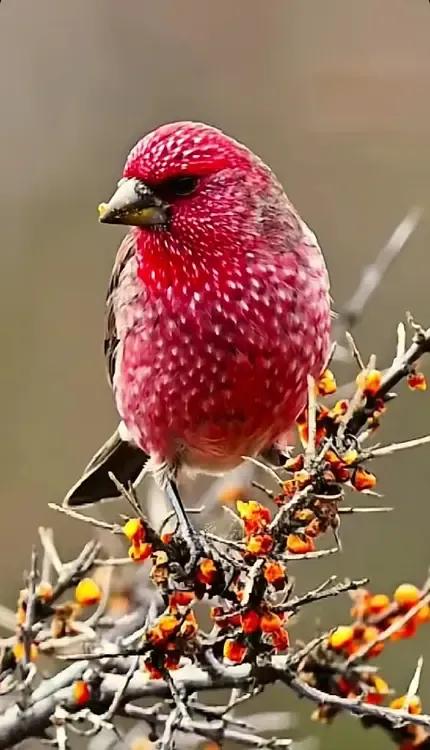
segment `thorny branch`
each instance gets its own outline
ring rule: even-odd
[[[234,522],[233,536],[202,530],[204,557],[200,557],[191,571],[187,567],[187,545],[170,529],[173,518],[156,530],[146,518],[132,489],[121,486],[126,513],[112,524],[60,506],[50,506],[109,537],[113,535],[128,545],[128,553],[115,557],[98,540],[89,541],[74,561],[62,562],[50,529],[39,529],[41,552],[33,551],[25,588],[19,594],[16,616],[2,608],[1,621],[13,634],[0,640],[0,749],[12,747],[28,737],[43,739],[60,750],[67,749],[72,732],[89,738],[102,730],[119,734],[118,718],[131,718],[156,750],[174,750],[182,734],[208,740],[219,745],[229,740],[249,748],[288,748],[291,739],[265,736],[251,721],[238,718],[234,709],[276,683],[316,704],[315,718],[329,722],[341,711],[360,717],[364,727],[379,726],[402,748],[408,741],[421,750],[430,748],[430,715],[422,712],[418,691],[423,662],[419,662],[406,694],[395,698],[373,661],[390,642],[408,637],[430,620],[430,578],[419,588],[407,583],[399,586],[391,597],[369,592],[366,579],[337,581],[334,575],[309,591],[297,592],[290,571],[292,563],[335,553],[340,547],[340,519],[352,519],[356,514],[391,510],[380,506],[344,505],[345,493],[373,493],[377,478],[367,469],[367,462],[430,442],[429,436],[383,446],[370,442],[397,386],[404,377],[412,389],[425,390],[425,377],[415,369],[421,356],[430,351],[430,329],[424,330],[408,316],[413,341],[407,346],[407,329],[400,323],[395,356],[386,371],[377,370],[374,355],[365,366],[357,346],[349,336],[353,357],[359,369],[356,391],[350,400],[338,399],[330,409],[323,400],[336,390],[334,378],[328,370],[317,384],[309,379],[308,406],[297,425],[303,451],[289,454],[279,471],[263,464],[270,485],[253,483],[264,493],[267,503],[240,498],[229,512]],[[350,625],[337,626],[306,643],[290,640],[295,616],[303,608],[347,592],[353,599]],[[399,253],[419,217],[412,213],[401,225],[362,282],[343,315],[350,324],[358,316],[393,259]],[[196,603],[210,604],[210,627],[203,630],[195,610]],[[204,703],[206,693],[216,690],[230,693],[227,703]],[[334,534],[335,547],[316,548],[327,532]],[[43,655],[49,655],[54,665],[50,677],[40,664]],[[120,583],[122,571],[127,571],[127,584]],[[151,561],[149,578],[145,560]]]

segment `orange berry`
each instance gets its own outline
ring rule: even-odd
[[[422,624],[430,621],[430,605],[426,604],[426,605],[422,606],[417,613],[414,618],[417,623],[418,624]]]
[[[298,509],[297,511],[294,515],[294,519],[303,523],[308,523],[314,519],[315,518],[315,514],[314,513],[311,509],[308,508]]]
[[[372,684],[376,691],[382,695],[385,695],[390,692],[390,689],[384,679],[377,674],[375,674],[372,678]]]
[[[194,637],[198,630],[198,626],[194,612],[191,611],[187,614],[182,623],[179,631],[181,636],[186,639],[190,639]]]
[[[369,644],[376,640],[380,632],[377,627],[373,626],[367,626],[363,633],[362,639],[365,644]],[[382,641],[375,644],[368,653],[369,656],[376,656],[382,652],[384,648],[384,642]]]
[[[294,554],[305,554],[311,552],[315,550],[315,545],[314,540],[306,535],[302,536],[295,534],[289,534],[287,538],[287,550]]]
[[[272,549],[273,545],[273,540],[271,536],[267,534],[259,534],[250,537],[246,545],[246,549],[250,554],[257,555],[264,555],[268,553]]]
[[[308,432],[307,417],[305,416],[300,418],[296,423],[298,435],[301,443],[303,447],[306,447],[308,440]]]
[[[154,626],[147,631],[146,637],[149,642],[155,645],[162,646],[170,638],[176,634],[180,626],[181,622],[176,616],[167,614],[161,616]]]
[[[324,459],[330,466],[332,469],[336,469],[344,463],[342,459],[332,450],[328,450],[325,454]]]
[[[213,584],[218,574],[218,570],[213,560],[211,559],[205,559],[200,562],[198,570],[196,575],[197,581],[201,583],[209,586]]]
[[[340,693],[344,697],[349,697],[355,695],[355,688],[354,684],[348,681],[345,677],[342,676],[337,679],[336,683]]]
[[[16,612],[16,621],[18,625],[24,625],[26,620],[26,612],[25,608],[21,605],[19,605]]]
[[[407,383],[410,389],[415,390],[425,391],[427,388],[427,384],[426,379],[423,373],[419,372],[415,372],[409,374],[407,378]]]
[[[379,613],[384,610],[390,605],[390,601],[389,597],[385,594],[377,594],[370,596],[367,606],[369,611],[374,614]]]
[[[366,703],[374,705],[378,705],[382,703],[384,699],[384,696],[374,692],[369,692],[364,700]]]
[[[321,532],[321,528],[320,521],[316,518],[314,518],[306,527],[305,532],[308,537],[316,538],[320,533]]]
[[[159,668],[152,664],[151,660],[146,660],[144,664],[145,671],[147,671],[152,679],[159,679],[163,678],[163,673]]]
[[[309,484],[311,478],[309,472],[303,469],[299,471],[297,471],[294,475],[294,479],[296,483],[297,488],[300,489],[304,488],[307,484]]]
[[[383,678],[378,675],[371,675],[370,686],[372,688],[372,692],[369,692],[366,698],[366,702],[374,704],[379,704],[383,701],[385,696],[390,692],[389,687],[387,683]]]
[[[273,645],[277,652],[284,651],[289,648],[289,634],[285,629],[281,628],[272,634],[272,639]]]
[[[330,369],[326,369],[321,376],[317,383],[317,391],[320,396],[325,396],[333,394],[337,388],[335,377]]]
[[[164,666],[166,669],[171,671],[179,668],[180,656],[179,652],[172,652],[167,654],[164,661]]]
[[[169,614],[165,614],[160,617],[157,624],[162,634],[167,638],[173,634],[179,627],[180,623],[179,619],[174,615]]]
[[[215,620],[218,620],[223,617],[224,613],[224,611],[222,607],[218,606],[215,606],[210,608],[209,613],[211,618]]]
[[[359,491],[373,489],[376,484],[376,479],[375,475],[367,471],[361,467],[357,467],[354,471],[352,475],[351,482],[354,488]]]
[[[286,570],[284,565],[279,562],[274,562],[273,561],[266,563],[264,569],[264,576],[267,582],[273,585],[280,584],[285,581],[286,574]]]
[[[391,641],[396,641],[401,640],[412,637],[415,635],[417,628],[416,617],[408,621],[391,635],[390,638]],[[401,619],[398,617],[394,617],[390,624],[392,624]]]
[[[73,683],[72,688],[73,699],[77,705],[85,705],[90,701],[91,697],[91,689],[88,683],[82,680],[78,680]]]
[[[345,464],[349,466],[353,463],[358,460],[358,454],[357,450],[353,449],[349,449],[349,450],[345,452],[342,456],[342,459]]]
[[[407,696],[403,695],[392,700],[389,705],[390,708],[396,710],[408,710],[409,713],[414,714],[422,714],[422,706],[420,698],[417,695],[413,696],[408,700]]]
[[[224,644],[223,651],[224,658],[228,659],[235,663],[240,663],[244,660],[248,650],[246,646],[242,643],[238,641],[231,639],[227,639]]]
[[[141,520],[137,518],[131,518],[123,525],[122,530],[128,540],[137,544],[144,541],[145,535],[145,529],[143,525]]]
[[[98,603],[101,598],[101,590],[97,583],[91,578],[84,578],[77,584],[75,591],[75,599],[77,603],[83,606],[90,606]]]
[[[377,394],[381,386],[382,378],[382,372],[376,369],[372,369],[370,370],[361,372],[357,377],[356,381],[358,387],[362,390],[365,395],[374,396]]]
[[[303,469],[304,463],[304,454],[298,454],[297,456],[287,459],[285,463],[284,468],[288,471],[294,473]]]
[[[260,623],[261,631],[265,633],[274,633],[281,630],[283,623],[282,618],[278,615],[272,612],[267,612],[262,615]]]
[[[406,706],[407,700],[407,696],[403,695],[396,698],[395,698],[390,702],[389,707],[390,708],[394,710],[404,710]]]
[[[178,606],[188,606],[194,601],[195,597],[194,592],[190,591],[177,590],[172,593],[169,598],[169,604],[172,609]]]
[[[338,626],[330,635],[328,639],[328,644],[332,649],[337,650],[341,650],[353,641],[354,635],[354,630],[352,626],[348,625],[344,626]]]
[[[12,648],[12,652],[17,662],[24,661],[25,657],[25,649],[24,645],[20,640],[14,644]],[[30,653],[29,655],[31,663],[37,660],[39,652],[36,643],[31,643],[30,648]]]
[[[260,627],[260,616],[257,611],[252,610],[248,610],[240,616],[240,622],[242,629],[245,634],[250,634],[256,632]]]
[[[394,601],[403,609],[408,609],[417,604],[420,599],[421,595],[420,591],[415,585],[407,583],[403,583],[398,586],[395,591],[393,597]]]
[[[231,627],[239,627],[241,623],[241,617],[240,613],[236,613],[227,616],[226,621]]]
[[[264,529],[271,520],[271,515],[269,509],[256,501],[246,501],[238,500],[236,504],[237,511],[240,517],[245,523],[245,529],[247,534],[251,534]]]
[[[144,542],[134,543],[129,547],[128,554],[131,559],[136,562],[142,562],[152,555],[153,548],[153,544]]]
[[[339,466],[334,470],[335,480],[340,483],[344,483],[348,481],[350,478],[350,472],[347,466]]]
[[[293,497],[297,489],[296,481],[293,479],[289,479],[283,482],[283,492],[285,496],[289,498]]]
[[[339,417],[344,416],[348,409],[349,405],[349,402],[346,398],[341,400],[337,401],[333,408],[329,411],[329,416],[336,421]]]
[[[53,591],[53,586],[48,582],[43,581],[36,587],[36,596],[45,603],[47,603],[52,599]]]

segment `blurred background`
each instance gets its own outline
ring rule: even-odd
[[[273,166],[302,215],[318,233],[330,269],[336,305],[348,300],[361,272],[412,205],[423,206],[425,216],[368,308],[355,334],[364,355],[377,352],[380,366],[387,364],[393,352],[396,325],[408,308],[428,326],[430,266],[430,6],[427,0],[314,0],[228,1],[76,0],[60,3],[50,0],[4,0],[0,7],[1,151],[1,253],[0,296],[2,355],[0,382],[2,424],[0,600],[12,607],[39,525],[53,525],[65,556],[77,551],[88,530],[49,511],[47,501],[59,501],[93,451],[116,424],[111,395],[105,381],[102,345],[104,294],[121,231],[97,225],[96,204],[110,195],[130,146],[149,129],[173,119],[200,119],[216,125],[245,142]],[[429,537],[430,512],[428,447],[380,461],[379,487],[396,511],[389,516],[359,516],[345,519],[342,532],[344,552],[335,558],[300,566],[298,585],[302,589],[332,573],[357,577],[370,574],[374,591],[391,591],[401,579],[422,583],[430,562]],[[405,692],[419,653],[427,655],[422,692],[425,707],[430,708],[430,631],[423,628],[417,640],[393,645],[382,658],[386,675],[400,693]],[[367,740],[377,750],[391,746],[387,738],[375,730],[369,735],[353,719],[341,718],[331,730],[308,723],[311,706],[299,705],[300,720],[293,736],[319,735],[322,748],[359,747]],[[379,437],[385,441],[430,433],[430,395],[408,392],[392,407]],[[306,610],[307,620],[299,624],[301,634],[311,635],[317,627],[349,619],[347,598]],[[277,695],[278,709],[296,710],[296,703],[282,692]],[[336,369],[340,382],[352,375],[345,366]],[[260,699],[259,709],[274,705],[273,696]]]

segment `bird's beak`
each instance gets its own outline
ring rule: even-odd
[[[161,200],[146,184],[134,178],[124,178],[120,182],[116,191],[109,201],[98,206],[99,220],[102,223],[131,225],[136,226],[143,226],[166,225],[168,221],[168,205]]]

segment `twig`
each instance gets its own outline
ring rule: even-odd
[[[326,549],[307,552],[308,553],[287,553],[282,556],[283,560],[293,561],[304,560],[318,559],[324,557],[334,554],[338,552],[338,547],[334,547],[332,548]]]
[[[358,506],[357,507],[347,506],[342,506],[337,509],[339,514],[374,513],[384,513],[393,511],[393,507],[387,506],[366,506],[362,507]]]
[[[406,702],[405,709],[408,710],[412,700],[418,694],[421,677],[422,670],[423,666],[423,658],[421,655],[418,660],[416,668],[412,678],[409,685],[406,696]]]
[[[297,677],[286,678],[281,674],[280,679],[290,686],[299,696],[304,697],[322,706],[327,705],[350,713],[362,717],[375,718],[383,724],[387,723],[394,728],[399,728],[405,725],[411,724],[424,727],[428,730],[430,729],[430,715],[422,714],[411,714],[404,710],[391,709],[364,702],[359,699],[351,699],[332,694],[327,693],[306,683]]]
[[[133,657],[129,668],[123,679],[122,683],[118,688],[115,693],[109,709],[104,713],[103,718],[106,721],[110,722],[117,712],[122,702],[128,686],[138,666],[140,657],[139,655]]]
[[[58,750],[67,750],[68,744],[66,726],[66,721],[68,714],[61,706],[57,705],[55,708],[55,710],[52,721],[55,727],[56,739],[56,743]]]
[[[272,477],[276,482],[278,486],[282,485],[280,478],[277,473],[273,468],[263,461],[255,457],[251,456],[241,456],[242,460],[247,461],[251,463],[260,468]]]
[[[309,374],[307,378],[308,396],[307,404],[308,414],[307,420],[308,430],[308,438],[305,452],[304,467],[308,472],[311,468],[315,456],[316,426],[316,415],[317,407],[315,387],[315,379]]]
[[[231,727],[226,726],[225,716],[222,720],[214,720],[207,722],[192,720],[191,723],[185,724],[179,721],[177,728],[182,732],[189,734],[193,734],[207,738],[216,742],[231,741],[249,748],[256,748],[260,750],[291,747],[291,740],[287,739],[271,738],[265,739],[252,733],[239,731]],[[168,715],[151,711],[151,714],[147,709],[131,704],[127,704],[124,708],[124,714],[128,717],[148,722],[152,726],[163,725],[168,719]]]
[[[48,503],[48,507],[51,509],[66,515],[72,518],[99,528],[101,528],[115,534],[122,534],[121,527],[117,524],[112,524],[97,518],[90,517],[83,514],[68,507],[59,505],[54,503]]]
[[[393,443],[389,445],[374,448],[370,448],[364,452],[364,460],[393,454],[393,453],[428,444],[430,443],[430,434],[422,437],[413,439],[399,443]]]
[[[404,323],[400,322],[397,327],[397,341],[396,354],[394,362],[401,360],[405,353],[406,349],[406,329]]]
[[[37,554],[35,548],[32,548],[31,564],[27,582],[27,595],[25,605],[25,622],[21,629],[22,641],[23,641],[25,658],[25,666],[27,670],[31,664],[31,650],[33,639],[32,629],[33,627],[35,616],[36,592],[36,587],[38,579],[38,572],[37,568],[38,562]]]
[[[373,262],[363,269],[359,285],[347,303],[339,313],[339,323],[346,329],[353,327],[360,318],[366,306],[383,279],[391,265],[404,248],[408,240],[417,227],[423,213],[421,208],[416,207],[411,209],[401,222],[397,226],[388,241],[382,248]]]
[[[352,334],[348,331],[345,332],[345,337],[349,345],[352,354],[360,370],[360,371],[365,369],[365,365],[361,355]]]
[[[274,607],[274,609],[293,612],[302,606],[323,599],[335,596],[348,591],[356,590],[362,587],[369,582],[367,578],[356,580],[346,580],[328,588],[327,585],[332,582],[334,577],[332,577],[316,588],[303,595],[295,597],[287,602]]]

